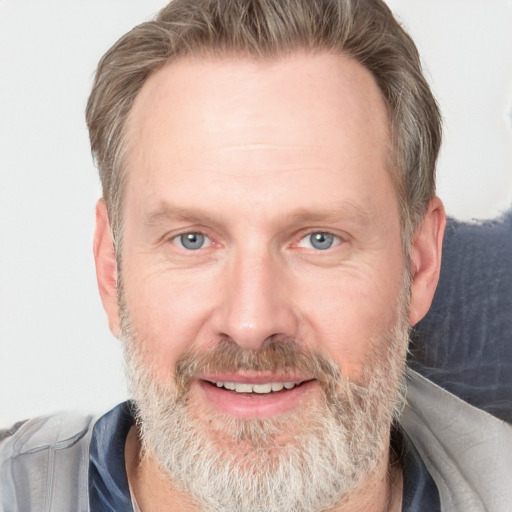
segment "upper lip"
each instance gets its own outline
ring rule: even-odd
[[[252,384],[261,384],[277,382],[292,382],[297,384],[305,381],[312,380],[312,376],[307,376],[301,375],[280,373],[276,374],[256,372],[237,372],[235,373],[228,373],[203,375],[199,377],[200,379],[214,383],[221,382],[243,383]]]

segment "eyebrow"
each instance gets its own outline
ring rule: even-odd
[[[373,222],[374,215],[369,211],[356,204],[347,202],[336,206],[332,208],[320,209],[316,209],[299,208],[294,210],[279,214],[277,219],[281,222],[291,219],[293,224],[305,224],[315,222],[333,222],[343,220],[359,226],[365,226]],[[164,202],[158,208],[147,215],[144,222],[149,226],[157,226],[163,222],[174,221],[180,221],[189,222],[195,224],[202,224],[207,223],[211,225],[218,225],[222,223],[221,219],[210,211],[203,210],[199,208],[186,208]]]
[[[323,210],[321,209],[310,210],[301,208],[291,212],[290,217],[297,223],[320,222],[331,222],[341,220],[345,220],[363,226],[371,223],[373,216],[369,211],[353,203],[344,203],[331,208]]]
[[[149,213],[144,220],[145,224],[152,226],[158,225],[162,222],[173,220],[184,221],[194,223],[203,223],[206,221],[209,223],[215,224],[219,223],[219,219],[215,217],[212,213],[198,209],[192,209],[175,206],[167,203],[163,203],[155,210]]]

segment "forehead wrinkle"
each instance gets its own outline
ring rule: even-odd
[[[258,150],[262,149],[267,150],[267,149],[276,150],[285,150],[294,149],[292,150],[303,149],[308,150],[311,148],[321,148],[323,147],[319,144],[310,143],[306,144],[284,144],[279,143],[273,144],[262,142],[252,142],[254,143],[240,144],[230,144],[230,145],[221,147],[222,150],[227,151],[250,150]]]

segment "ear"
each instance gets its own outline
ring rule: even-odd
[[[93,248],[96,268],[96,273],[98,286],[103,306],[107,314],[110,329],[115,336],[119,337],[120,332],[119,313],[117,298],[117,264],[106,205],[103,199],[100,199],[96,206],[96,225]]]
[[[439,197],[434,197],[430,202],[421,224],[417,228],[414,234],[412,246],[410,263],[411,273],[411,299],[409,317],[409,322],[412,327],[425,316],[429,309],[439,280],[443,239],[446,222],[446,216],[444,207]]]

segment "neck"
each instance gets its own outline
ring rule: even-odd
[[[399,461],[390,461],[389,456],[383,456],[382,462],[371,475],[370,475],[355,489],[347,496],[340,501],[330,512],[400,512],[402,509],[402,494],[403,488],[402,469]]]
[[[189,496],[179,491],[167,474],[162,471],[152,456],[140,457],[141,447],[136,430],[133,426],[128,435],[125,447],[125,460],[127,475],[133,493],[140,510],[144,512],[157,509],[178,510],[182,512],[200,512],[200,509]],[[389,449],[385,449],[381,464],[355,489],[338,503],[330,512],[397,512],[401,511],[402,487],[402,470],[400,464],[396,461],[390,460]]]

